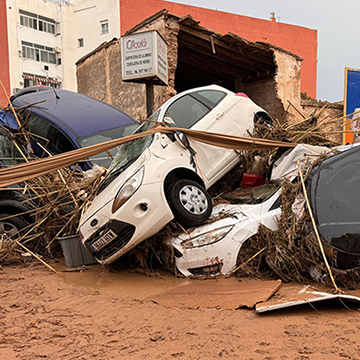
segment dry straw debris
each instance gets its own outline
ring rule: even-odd
[[[101,181],[101,175],[86,181],[81,172],[74,166],[70,168],[63,168],[52,174],[40,177],[15,186],[15,190],[22,194],[24,204],[31,208],[28,212],[21,214],[8,214],[6,218],[23,216],[30,221],[14,242],[3,236],[0,240],[0,264],[6,264],[27,261],[20,243],[33,252],[45,259],[54,256],[59,249],[56,237],[76,233],[81,212],[96,191]],[[297,223],[291,206],[301,191],[301,184],[284,181],[282,185],[282,213],[278,232],[272,232],[264,227],[244,245],[238,259],[237,276],[258,276],[268,273],[270,269],[285,281],[303,281],[314,280],[330,284],[330,280],[318,245],[314,238],[312,226],[307,214]],[[285,142],[332,146],[337,144],[327,136],[332,133],[327,130],[334,125],[344,123],[344,118],[318,120],[327,105],[315,110],[311,116],[293,124],[276,121],[271,128],[265,124],[257,126],[254,134],[248,134],[254,137]],[[271,172],[271,160],[281,155],[281,149],[276,152],[272,150],[244,151],[240,152],[241,164],[227,175],[210,189],[214,202],[225,201],[224,193],[239,187],[244,172],[260,173],[268,177]],[[178,234],[183,230],[173,221],[159,233],[134,250],[127,258],[135,269],[154,274],[154,263],[174,270],[173,253],[163,243],[163,239]],[[345,270],[338,270],[336,254],[327,247],[327,254],[337,285],[349,288],[356,288],[360,277],[359,269]],[[34,156],[27,151],[29,135],[21,125],[19,132],[11,131],[9,135],[25,162]],[[19,116],[20,121],[23,126],[27,119]],[[0,190],[7,192],[8,188]]]

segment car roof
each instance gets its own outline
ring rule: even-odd
[[[65,90],[59,89],[55,91],[51,90],[47,91],[35,92],[19,96],[13,100],[13,107],[21,107],[41,101],[45,100],[45,102],[28,107],[32,113],[46,118],[56,125],[63,128],[64,126],[70,130],[78,137],[80,137],[111,129],[116,127],[138,123],[135,119],[120,110],[100,101],[81,94]]]

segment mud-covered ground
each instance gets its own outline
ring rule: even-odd
[[[196,359],[342,359],[360,359],[360,313],[355,305],[348,309],[338,303],[318,304],[315,309],[309,306],[260,315],[249,309],[229,310],[220,308],[187,308],[175,302],[172,307],[164,307],[151,299],[169,290],[200,280],[180,279],[165,273],[156,278],[130,272],[110,273],[99,265],[93,266],[82,272],[63,272],[53,273],[40,265],[33,265],[29,267],[0,267],[0,359]],[[230,284],[239,279],[224,279],[220,280],[206,280]],[[53,264],[59,270],[65,270],[63,264]]]

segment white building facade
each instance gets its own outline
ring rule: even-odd
[[[76,72],[75,62],[81,57],[95,48],[103,42],[110,40],[115,37],[120,37],[120,17],[119,0],[73,0],[69,1],[27,0],[6,0],[7,10],[7,19],[9,58],[10,88],[12,94],[22,88],[38,84],[77,91]]]

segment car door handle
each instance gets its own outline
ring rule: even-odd
[[[222,112],[218,113],[215,118],[217,120],[221,118],[225,113],[223,110]]]

